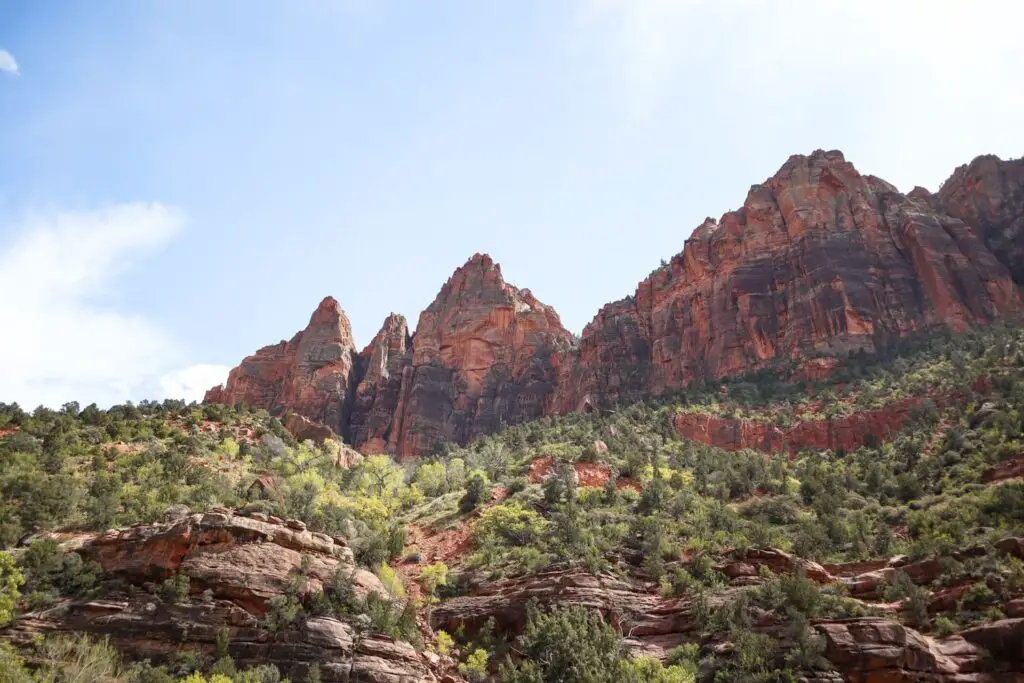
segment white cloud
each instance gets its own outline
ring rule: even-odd
[[[3,71],[15,74],[19,74],[19,68],[12,54],[6,50],[0,48],[0,71]]]
[[[1024,43],[1017,34],[1024,19],[1024,4],[1014,0],[980,0],[971,3],[924,0],[862,0],[850,3],[798,0],[577,0],[580,11],[573,38],[584,36],[616,73],[631,110],[642,118],[649,117],[669,95],[682,96],[688,107],[703,108],[713,106],[730,112],[729,126],[745,117],[753,131],[827,107],[834,113],[810,122],[807,136],[818,135],[825,147],[840,134],[856,135],[870,152],[853,160],[860,165],[895,159],[898,168],[926,173],[909,182],[935,182],[951,173],[950,159],[962,164],[978,153],[998,152],[997,143],[1022,145],[1019,123],[1024,117],[1024,88],[1020,87],[1020,66],[1024,61]],[[903,187],[910,178],[887,178]]]
[[[230,368],[222,365],[199,364],[163,375],[159,381],[161,393],[163,397],[175,399],[183,399],[187,401],[201,401],[206,391],[212,387],[220,385],[226,381]]]
[[[163,245],[179,231],[183,218],[177,210],[160,204],[125,204],[99,211],[38,214],[27,217],[15,225],[0,225],[0,234],[19,236],[0,248],[0,318],[5,332],[0,336],[0,401],[17,402],[29,409],[41,404],[56,408],[69,400],[104,405],[147,397],[137,395],[143,387],[154,384],[178,359],[178,349],[158,326],[141,316],[123,313],[103,304],[100,297],[111,292],[116,276],[132,265],[133,260]]]

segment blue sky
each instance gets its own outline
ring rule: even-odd
[[[704,219],[741,205],[749,186],[771,175],[791,154],[838,148],[864,172],[879,175],[907,191],[918,183],[934,190],[955,167],[982,153],[1024,155],[1024,44],[1017,35],[1024,11],[1014,0],[950,3],[898,0],[839,3],[743,0],[377,0],[107,0],[0,0],[0,321],[0,399],[29,405],[183,396],[197,398],[243,356],[300,330],[323,295],[335,295],[350,316],[358,346],[366,344],[391,310],[414,321],[452,271],[475,252],[488,252],[502,265],[506,278],[557,309],[567,327],[578,334],[603,303],[625,296]]]

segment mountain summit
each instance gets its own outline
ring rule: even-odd
[[[506,424],[659,395],[688,384],[801,361],[813,355],[843,355],[937,327],[958,331],[1019,315],[1024,307],[1018,288],[1024,273],[1024,160],[1004,161],[987,155],[957,169],[936,195],[918,187],[907,196],[880,178],[861,174],[838,150],[791,156],[774,176],[751,188],[742,207],[697,226],[679,254],[640,283],[632,296],[603,307],[577,340],[563,327],[555,310],[507,282],[491,256],[477,253],[449,277],[410,335],[404,317],[392,314],[371,344],[357,356],[344,313],[332,298],[324,299],[305,330],[288,342],[262,349],[233,369],[226,385],[208,391],[206,402],[252,405],[282,416],[293,414],[325,425],[367,453],[388,452],[405,459],[426,455],[444,441],[466,442]]]

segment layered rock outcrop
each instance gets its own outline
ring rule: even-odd
[[[827,360],[855,350],[874,350],[882,341],[939,327],[959,330],[1020,314],[1024,307],[1017,287],[1024,279],[1024,162],[982,157],[956,171],[936,195],[919,188],[905,196],[883,180],[859,173],[838,151],[792,156],[772,178],[751,188],[742,208],[701,224],[686,242],[683,251],[640,283],[634,295],[601,308],[578,342],[563,328],[556,313],[529,294],[504,282],[499,265],[479,253],[458,269],[420,318],[412,336],[404,318],[393,314],[361,355],[354,354],[347,322],[332,298],[324,301],[310,326],[291,341],[263,349],[233,370],[226,386],[209,391],[207,401],[250,404],[280,415],[291,413],[325,424],[365,452],[388,452],[407,459],[427,453],[444,441],[465,442],[508,423],[648,398],[692,383],[789,362],[801,377],[821,378],[834,366]],[[811,353],[824,360],[803,368],[795,367]],[[823,441],[844,443],[842,435]]]
[[[302,557],[309,558],[305,591],[314,593],[333,580],[339,571],[350,576],[356,592],[364,597],[371,591],[386,597],[387,591],[376,575],[355,566],[351,549],[344,543],[325,535],[306,530],[303,523],[245,517],[225,511],[190,515],[175,522],[111,530],[87,540],[78,551],[86,559],[96,561],[107,575],[120,577],[132,582],[161,581],[173,575],[188,577],[191,592],[198,593],[210,589],[215,597],[229,600],[258,616],[266,613],[269,599],[284,592],[292,576],[302,565]]]
[[[387,591],[376,575],[356,567],[346,540],[312,532],[297,520],[281,521],[257,514],[247,518],[224,510],[202,514],[184,514],[173,522],[113,530],[85,539],[76,551],[101,565],[107,589],[95,599],[69,600],[22,616],[1,633],[0,637],[25,647],[37,636],[61,633],[85,633],[98,637],[108,636],[117,649],[131,658],[164,662],[187,648],[212,656],[222,627],[228,630],[230,655],[242,668],[272,663],[293,680],[306,680],[312,664],[319,664],[322,681],[333,683],[370,680],[376,683],[432,682],[461,680],[443,672],[431,660],[408,643],[381,636],[327,615],[301,619],[296,626],[272,631],[264,620],[270,599],[284,594],[300,569],[307,576],[301,591],[311,594],[340,579],[350,581],[357,596],[374,592],[387,597]],[[191,597],[174,601],[159,596],[158,582],[172,576],[186,577]]]
[[[327,296],[314,312],[307,327],[289,341],[262,348],[232,369],[225,384],[207,391],[205,402],[233,405],[241,403],[252,407],[265,409],[277,416],[293,413],[326,426],[339,435],[347,433],[349,407],[356,380],[354,345],[349,321],[335,299]]]
[[[440,680],[462,681],[450,675],[432,671],[430,662],[410,644],[385,637],[361,634],[348,623],[329,617],[317,617],[306,620],[297,628],[284,631],[269,631],[256,617],[231,602],[220,600],[187,604],[170,604],[148,595],[117,593],[102,599],[60,604],[61,609],[31,614],[18,621],[4,636],[17,645],[28,646],[35,636],[66,633],[88,633],[100,638],[107,637],[118,650],[140,660],[167,661],[188,648],[212,657],[220,628],[226,627],[230,638],[229,653],[241,668],[272,664],[293,681],[307,680],[313,664],[319,664],[321,680],[325,683],[349,683],[356,680],[377,683],[436,683]]]
[[[587,401],[632,401],[698,380],[743,373],[815,351],[842,354],[859,349],[873,350],[879,338],[899,336],[939,326],[960,330],[1021,312],[1021,300],[1009,272],[965,221],[933,208],[930,197],[906,197],[885,181],[860,174],[839,152],[818,151],[809,156],[792,156],[773,178],[751,188],[743,207],[716,220],[708,218],[688,239],[682,252],[640,284],[634,296],[604,307],[586,329],[573,362],[565,364],[553,408],[557,412],[577,410]]]
[[[705,646],[716,647],[716,636],[701,635],[696,625],[696,603],[693,592],[681,597],[663,597],[652,583],[621,575],[591,574],[577,568],[561,568],[497,581],[467,580],[467,594],[443,601],[430,615],[434,627],[474,634],[492,618],[499,631],[518,633],[526,622],[528,605],[534,600],[545,606],[578,606],[597,611],[623,632],[626,644],[635,651],[665,658],[670,650],[686,642],[703,641]],[[810,625],[822,639],[827,666],[808,674],[807,681],[930,681],[934,683],[1017,683],[1024,680],[1024,618],[1002,619],[965,629],[960,634],[942,638],[926,635],[895,620],[898,603],[860,603],[890,614],[890,618],[871,616],[843,619],[815,619]],[[844,583],[855,600],[881,600],[880,589],[894,581],[897,570],[905,573],[915,585],[928,586],[945,570],[936,558],[911,562],[904,557],[841,565],[822,565],[773,548],[740,548],[724,555],[715,566],[728,579],[728,586],[704,593],[712,611],[733,601],[745,587],[763,583],[766,570],[777,575],[799,571],[820,585]],[[751,613],[754,628],[777,639],[783,652],[794,644],[781,614],[755,609]],[[1024,557],[1021,539],[1010,537],[995,543],[995,552]],[[956,555],[962,560],[990,552],[979,545]],[[934,612],[957,608],[938,604],[944,597],[941,592],[934,594],[929,609]]]
[[[1024,636],[1024,619],[1006,619],[966,630],[962,634],[944,638],[930,637],[888,618],[864,617],[838,620],[820,619],[810,625],[822,638],[829,669],[810,674],[806,681],[930,681],[934,683],[1018,683],[1024,679],[1020,647]],[[664,598],[652,593],[649,587],[608,575],[596,576],[577,570],[561,570],[481,585],[472,595],[444,601],[431,615],[435,627],[474,633],[491,618],[500,629],[516,632],[525,624],[528,603],[535,599],[545,606],[579,606],[599,611],[626,635],[625,643],[635,651],[664,658],[671,649],[696,638],[695,601],[691,598]],[[755,628],[776,638],[783,650],[793,645],[776,616],[762,612]],[[707,595],[709,608],[716,609],[735,599],[741,589],[728,588]],[[732,580],[733,585],[750,585],[760,579],[740,576]]]
[[[795,454],[805,450],[855,450],[872,438],[877,444],[887,440],[903,428],[913,408],[922,402],[918,397],[896,401],[882,408],[855,412],[844,416],[815,420],[803,420],[787,428],[780,428],[773,422],[725,417],[695,412],[679,412],[672,419],[676,432],[682,437],[728,450],[750,449],[762,451]]]

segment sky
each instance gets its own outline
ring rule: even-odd
[[[679,252],[695,225],[741,205],[750,186],[772,175],[791,154],[838,148],[862,171],[885,178],[906,192],[918,184],[934,190],[956,167],[985,152],[1012,159],[1024,155],[1024,41],[1019,40],[1024,4],[1014,0],[859,0],[856,4],[802,0],[245,0],[0,0],[0,400],[28,407],[200,397],[243,357],[300,331],[323,296],[334,295],[350,317],[357,346],[366,345],[392,310],[414,321],[452,272],[477,251],[492,254],[507,279],[557,309],[566,327],[578,334],[603,304],[629,295],[661,260]]]

